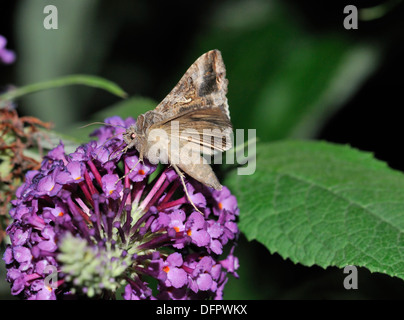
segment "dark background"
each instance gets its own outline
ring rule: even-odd
[[[404,170],[404,155],[402,151],[403,125],[402,111],[403,107],[404,5],[401,1],[329,1],[325,4],[318,1],[191,1],[105,1],[83,1],[93,4],[81,9],[73,9],[59,1],[4,1],[0,6],[0,33],[9,40],[7,47],[17,51],[17,60],[12,66],[0,66],[0,84],[5,86],[9,84],[21,85],[73,73],[86,73],[99,75],[117,83],[132,96],[148,97],[158,102],[167,94],[192,62],[205,51],[216,48],[222,51],[229,77],[229,102],[234,128],[257,128],[257,135],[264,141],[288,138],[318,139],[347,144],[359,149],[373,152],[378,159],[385,161],[395,169]],[[346,291],[342,284],[345,274],[337,268],[308,267],[294,264],[256,243],[248,243],[242,236],[237,253],[241,259],[240,280],[230,282],[225,293],[226,299],[369,299],[404,298],[404,281],[379,274],[372,274],[365,269],[359,269],[359,290]],[[81,87],[55,90],[51,93],[33,95],[20,101],[18,109],[21,114],[33,115],[55,123],[55,130],[69,132],[75,122],[88,120],[95,113],[117,102],[117,98],[105,92]],[[344,85],[329,97],[323,83],[331,83],[336,76],[333,70],[345,65],[342,57],[358,46],[364,46],[364,54],[378,54],[358,71],[353,67],[353,74],[364,74],[357,80],[349,75],[341,78]],[[358,30],[345,30],[343,8],[347,5],[356,5],[358,9],[379,8],[379,16],[366,21],[360,19]],[[59,9],[59,30],[43,31],[43,6],[54,3]],[[293,101],[282,106],[282,100],[269,101],[266,107],[264,96],[278,85],[289,92],[280,98],[291,96]],[[270,117],[275,108],[280,120],[264,125],[255,119]],[[306,123],[313,123],[308,130],[293,130]],[[84,18],[69,14],[69,10],[83,12]],[[6,292],[7,284],[0,284],[0,292]]]

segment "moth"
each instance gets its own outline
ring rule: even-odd
[[[126,146],[122,152],[134,147],[139,153],[139,161],[143,161],[151,147],[149,136],[153,129],[161,129],[167,133],[168,145],[167,155],[170,164],[181,178],[185,191],[188,195],[185,185],[183,172],[205,185],[220,191],[222,186],[211,167],[200,154],[212,155],[216,152],[222,152],[231,148],[232,125],[230,119],[228,102],[226,98],[228,82],[226,78],[226,71],[220,50],[211,50],[201,56],[193,63],[170,93],[158,104],[156,108],[138,116],[135,124],[128,128],[123,135]],[[176,161],[173,161],[174,156],[173,152],[180,152],[173,147],[173,139],[179,142],[176,147],[181,148],[186,146],[192,154],[192,158],[200,161],[188,161],[187,156],[176,157]],[[174,120],[180,129],[176,133],[171,129]],[[189,136],[179,135],[178,132],[190,132]]]

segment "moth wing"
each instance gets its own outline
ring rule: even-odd
[[[168,136],[171,141],[178,141],[179,147],[181,148],[186,147],[191,149],[195,152],[210,155],[214,154],[216,152],[224,152],[232,147],[232,126],[230,121],[224,113],[219,108],[211,108],[207,109],[199,110],[189,112],[165,123],[160,126]]]
[[[218,108],[230,119],[229,109],[226,95],[228,82],[226,78],[226,71],[222,57],[219,50],[211,50],[198,58],[189,68],[177,84],[172,90],[153,111],[162,116],[162,121],[170,119],[176,116],[193,110],[209,108]]]
[[[219,181],[214,172],[209,164],[207,164],[205,159],[199,155],[199,161],[187,161],[183,158],[176,164],[181,170],[196,180],[200,182],[209,187],[213,188],[217,190],[221,190],[222,186]]]

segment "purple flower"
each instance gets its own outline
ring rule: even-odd
[[[157,168],[146,160],[134,167],[138,161],[138,152],[133,149],[124,154],[120,151],[125,147],[122,136],[124,130],[135,123],[132,117],[124,121],[117,116],[105,120],[110,126],[104,126],[93,132],[99,142],[93,141],[81,146],[73,153],[66,155],[62,143],[45,156],[40,170],[27,172],[25,183],[17,190],[17,197],[10,212],[13,222],[7,229],[11,242],[5,251],[3,259],[7,268],[7,280],[11,285],[11,293],[26,299],[55,299],[87,297],[109,299],[114,298],[117,291],[123,292],[123,298],[128,300],[155,299],[221,299],[229,273],[237,277],[238,260],[233,254],[235,241],[239,233],[236,222],[238,211],[236,199],[227,188],[217,191],[206,187],[191,178],[187,179],[186,186],[193,202],[203,214],[195,211],[185,194],[179,178],[173,169],[168,166],[163,167],[153,181],[150,176]],[[230,241],[233,245],[228,255],[223,255],[224,247]],[[146,281],[151,278],[156,279],[154,287]]]
[[[207,224],[205,218],[203,217],[201,213],[194,211],[189,217],[187,221],[186,228],[187,235],[192,238],[192,243],[196,244],[199,247],[206,246],[210,243],[211,239],[210,235],[209,234],[206,230],[206,226]]]
[[[176,252],[169,255],[162,264],[162,272],[160,278],[164,280],[166,286],[169,287],[171,286],[175,288],[180,288],[184,286],[187,282],[187,275],[186,271],[182,267],[183,263],[183,259],[181,253]]]
[[[237,205],[237,201],[235,196],[231,194],[229,189],[228,188],[224,186],[222,190],[220,191],[214,190],[212,193],[214,199],[216,200],[217,204],[213,209],[216,215],[218,215],[224,211],[225,210],[229,212],[234,215],[238,215],[239,214],[239,210]]]
[[[16,57],[14,52],[5,48],[7,43],[7,39],[4,36],[0,35],[0,62],[4,63],[5,64],[10,64],[14,62]]]

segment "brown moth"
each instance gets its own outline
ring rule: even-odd
[[[193,63],[170,93],[166,96],[156,108],[138,116],[136,124],[127,129],[123,136],[126,146],[123,153],[134,146],[139,153],[139,162],[147,155],[151,145],[148,138],[150,133],[153,129],[161,129],[167,132],[169,147],[167,151],[169,163],[180,176],[186,192],[182,171],[191,177],[209,187],[219,190],[223,189],[211,167],[201,155],[201,153],[211,155],[217,151],[222,152],[231,148],[232,125],[230,121],[229,108],[226,96],[228,81],[225,77],[226,72],[220,51],[216,50],[211,50],[200,57]],[[177,157],[177,161],[173,162],[173,154],[172,141],[175,137],[179,141],[178,148],[188,146],[194,157],[199,157],[199,164],[182,157]],[[187,137],[173,133],[171,124],[175,120],[179,127],[179,132],[186,130],[197,133]]]

